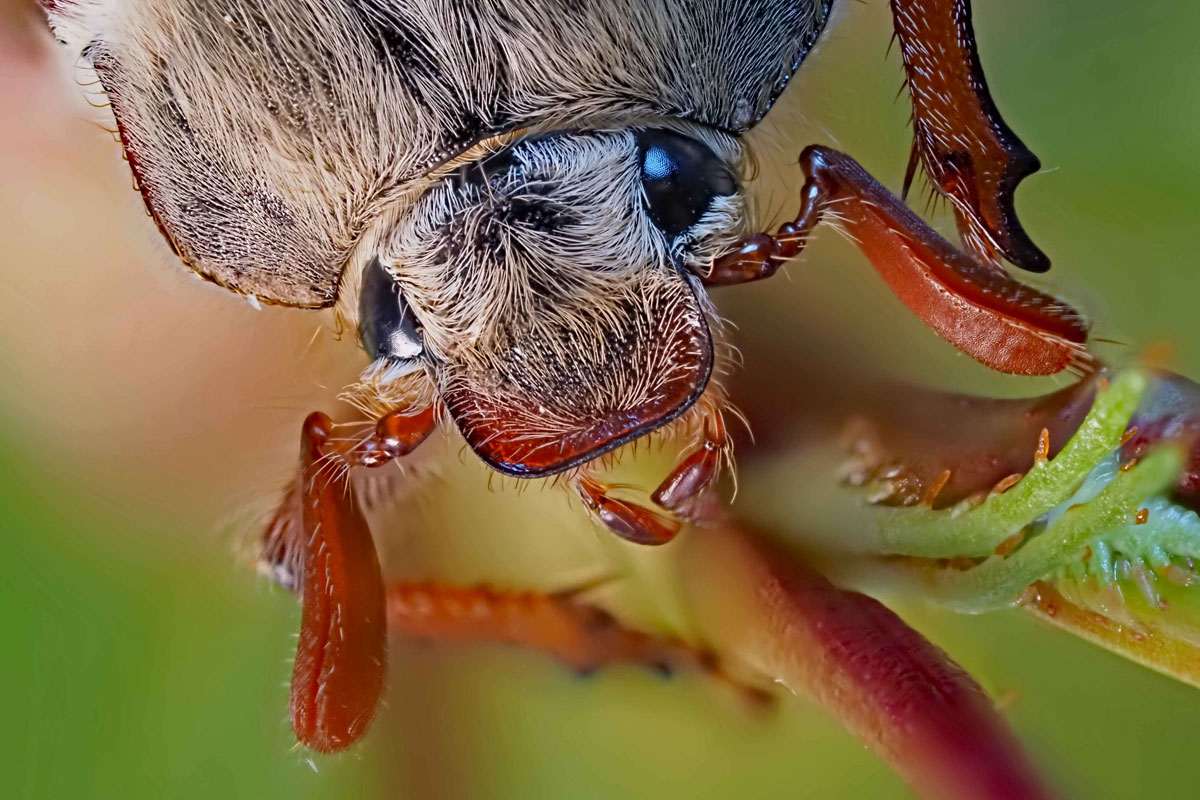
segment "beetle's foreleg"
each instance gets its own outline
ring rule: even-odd
[[[639,544],[654,545],[664,544],[674,539],[684,522],[694,521],[704,515],[699,500],[720,475],[722,464],[731,461],[731,443],[722,413],[717,405],[711,404],[702,408],[703,420],[699,441],[682,459],[651,495],[651,500],[661,511],[656,511],[612,495],[613,489],[622,488],[603,483],[590,474],[584,473],[575,478],[575,485],[587,508],[612,531],[626,540]]]
[[[653,493],[652,500],[659,506],[682,518],[691,519],[696,516],[698,499],[718,478],[723,460],[730,457],[730,441],[727,434],[723,417],[719,410],[713,409],[704,418],[702,437],[698,445],[690,451]]]
[[[315,413],[306,420],[302,434],[301,504],[304,556],[302,581],[302,619],[293,671],[291,694],[292,725],[299,742],[312,749],[326,753],[343,749],[362,735],[372,719],[382,691],[385,674],[386,628],[382,575],[367,522],[352,493],[345,469],[329,469],[326,457],[332,422],[325,414]]]
[[[891,0],[896,37],[899,43],[913,109],[914,144],[905,183],[905,196],[919,163],[929,177],[933,189],[951,200],[965,248],[983,261],[996,262],[998,253],[1017,265],[1039,273],[1049,268],[1050,261],[1032,242],[1020,224],[1014,206],[1014,192],[1021,180],[1041,167],[1037,158],[1005,123],[990,95],[975,44],[970,0]]]
[[[795,244],[790,244],[792,231],[785,225],[778,230],[774,237],[767,234],[755,234],[741,242],[738,250],[725,257],[716,259],[707,272],[699,276],[703,285],[709,287],[739,285],[764,279],[773,276],[780,266],[803,249],[804,241],[799,237],[794,239]],[[790,251],[790,255],[783,254]]]
[[[317,412],[307,417],[301,432],[301,466],[296,486],[288,492],[271,528],[277,533],[291,531],[300,539],[291,545],[299,575],[296,581],[302,592],[302,620],[292,678],[291,709],[293,728],[301,744],[324,753],[343,749],[361,737],[373,718],[383,688],[386,662],[386,623],[383,579],[370,530],[352,487],[348,470],[354,466],[378,467],[415,449],[434,429],[436,422],[432,407],[413,416],[390,412],[379,420],[370,436],[349,444],[332,438],[333,424],[327,415]],[[277,552],[287,552],[276,539]]]
[[[672,541],[682,527],[680,522],[633,502],[616,497],[610,494],[615,487],[601,482],[588,474],[582,474],[575,479],[576,489],[589,511],[611,531],[627,541],[644,545],[660,545]]]
[[[327,438],[322,445],[323,469],[332,472],[344,472],[351,466],[381,466],[414,449],[435,427],[431,408],[412,416],[396,412],[386,414],[378,421],[365,422],[374,428],[369,436],[350,444],[345,440]],[[302,482],[294,479],[285,487],[284,494],[262,535],[258,556],[259,569],[285,588],[295,591],[301,589],[299,585],[304,568],[304,554],[301,513]],[[368,511],[379,489],[351,479],[351,489],[360,492],[365,489],[367,494],[361,497]]]
[[[739,249],[715,260],[713,274],[749,273],[797,255],[816,224],[828,216],[859,246],[900,300],[940,335],[973,358],[1000,372],[1045,376],[1069,368],[1088,373],[1094,364],[1086,349],[1087,325],[1076,311],[1059,300],[1015,281],[1002,267],[977,261],[947,242],[849,156],[828,148],[810,145],[800,156],[806,178],[801,211],[793,222],[783,225],[775,235],[757,234],[745,240]]]

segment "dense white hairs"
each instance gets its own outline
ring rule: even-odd
[[[744,231],[745,217],[741,194],[721,197],[686,236],[668,239],[647,214],[637,139],[629,129],[546,136],[514,144],[499,164],[474,164],[426,192],[389,230],[391,234],[379,243],[379,256],[421,324],[430,361],[441,366],[437,376],[443,397],[464,391],[489,400],[460,413],[460,425],[491,424],[498,408],[509,428],[539,435],[576,430],[586,421],[655,404],[670,385],[692,379],[701,390],[712,360],[707,301],[683,268],[690,263],[705,264]],[[732,138],[694,129],[733,170],[741,150]]]
[[[677,261],[685,256],[699,263],[743,230],[741,195],[726,198],[719,211],[702,225],[708,235],[694,236],[697,244],[685,253],[671,253],[672,243],[654,226],[646,212],[637,146],[631,130],[552,136],[513,147],[511,169],[497,170],[488,180],[446,180],[429,191],[400,219],[380,245],[379,256],[426,327],[426,346],[441,360],[461,351],[492,346],[497,331],[536,321],[539,307],[556,306],[560,315],[605,315],[605,303],[651,272],[677,278]],[[727,137],[707,136],[720,144],[735,169],[739,148]]]

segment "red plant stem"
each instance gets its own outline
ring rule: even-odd
[[[841,590],[790,556],[731,528],[702,531],[686,539],[681,559],[683,587],[702,634],[717,652],[816,700],[890,764],[923,797],[989,800],[1050,797],[1010,730],[980,686],[940,650],[880,603],[862,594]]]

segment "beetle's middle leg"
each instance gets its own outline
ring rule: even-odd
[[[647,633],[627,626],[603,608],[584,601],[576,592],[501,591],[484,586],[466,587],[435,583],[396,583],[387,588],[387,613],[389,633],[411,639],[443,643],[494,643],[512,645],[548,654],[584,676],[601,668],[621,663],[645,666],[667,677],[683,669],[708,675],[737,689],[746,699],[760,703],[771,700],[769,694],[730,675],[714,652],[669,635]]]
[[[997,371],[1029,375],[1051,375],[1069,367],[1085,373],[1093,370],[1093,360],[1085,348],[1088,326],[1076,311],[1058,299],[1017,282],[998,264],[985,263],[954,247],[872,177],[851,157],[826,147],[809,146],[799,158],[806,177],[799,215],[772,235],[761,233],[747,237],[735,251],[716,259],[707,275],[700,276],[709,285],[721,285],[770,276],[780,264],[799,255],[816,224],[828,218],[857,244],[900,300],[941,336],[967,354]]]

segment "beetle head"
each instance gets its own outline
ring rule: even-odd
[[[482,458],[503,472],[527,476],[553,474],[589,460],[676,419],[696,401],[708,383],[715,362],[710,307],[695,275],[743,232],[743,200],[732,168],[739,151],[732,140],[699,129],[686,134],[658,128],[592,132],[558,132],[523,138],[446,176],[407,209],[364,274],[359,298],[359,331],[370,355],[393,367],[422,366],[432,373],[441,398],[470,444]]]

